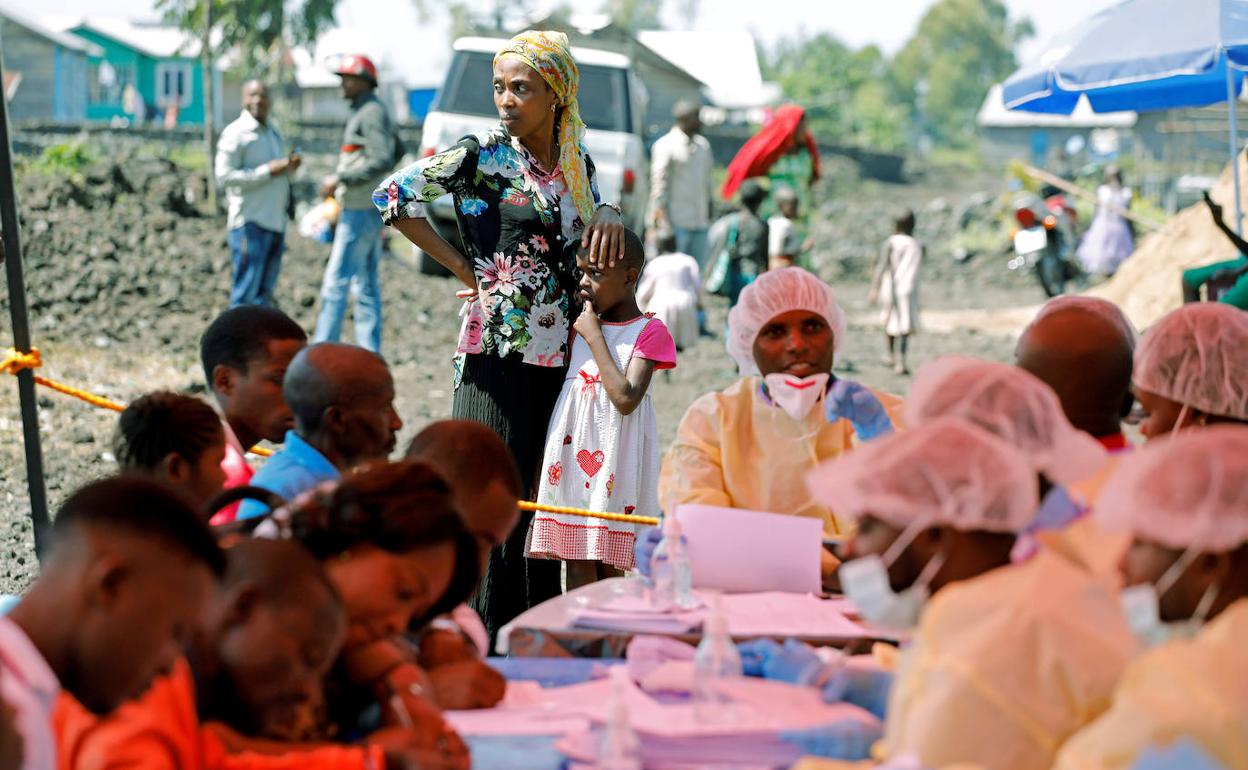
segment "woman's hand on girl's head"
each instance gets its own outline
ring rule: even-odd
[[[617,262],[622,261],[624,254],[624,226],[619,213],[614,209],[605,205],[599,207],[583,233],[581,242],[582,248],[587,248],[589,262],[597,268],[613,268]]]

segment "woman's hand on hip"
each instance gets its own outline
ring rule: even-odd
[[[624,251],[624,227],[620,214],[613,208],[603,205],[598,208],[582,234],[581,247],[588,249],[589,263],[599,268],[613,268],[615,264],[623,259]]]

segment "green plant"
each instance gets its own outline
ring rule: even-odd
[[[44,149],[39,158],[32,166],[38,170],[50,173],[76,174],[96,159],[83,142],[76,141],[53,145]]]

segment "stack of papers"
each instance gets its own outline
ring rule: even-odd
[[[569,610],[569,619],[572,626],[576,627],[635,633],[666,634],[685,634],[700,628],[703,616],[702,610],[677,611],[670,608],[659,608],[650,603],[649,597],[629,596],[617,596],[596,607],[579,607]]]
[[[821,589],[822,521],[814,518],[687,503],[678,507],[676,513],[686,540],[694,588],[734,592],[782,591],[792,593],[818,593]]]
[[[818,689],[756,679],[744,678],[724,682],[719,690],[731,701],[719,711],[715,720],[708,722],[700,720],[696,706],[688,700],[671,703],[657,700],[636,689],[630,691],[627,704],[630,722],[641,740],[643,760],[647,767],[687,764],[726,763],[734,766],[787,767],[801,756],[799,748],[780,739],[781,732],[811,728],[846,719],[858,719],[866,723],[876,723],[873,716],[850,704],[823,704]],[[590,729],[573,733],[556,744],[556,748],[575,761],[592,762],[597,751],[597,734]],[[598,706],[587,710],[596,725],[603,724],[610,699],[611,682],[597,682],[596,692],[581,692],[580,696]]]

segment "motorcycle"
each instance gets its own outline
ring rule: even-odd
[[[1042,192],[1043,197],[1027,194],[1016,199],[1014,216],[1018,226],[1013,235],[1013,255],[1007,264],[1009,270],[1033,269],[1047,297],[1053,297],[1064,293],[1067,282],[1077,277],[1078,272],[1071,259],[1076,241],[1075,230],[1076,214],[1057,190],[1050,188]]]

